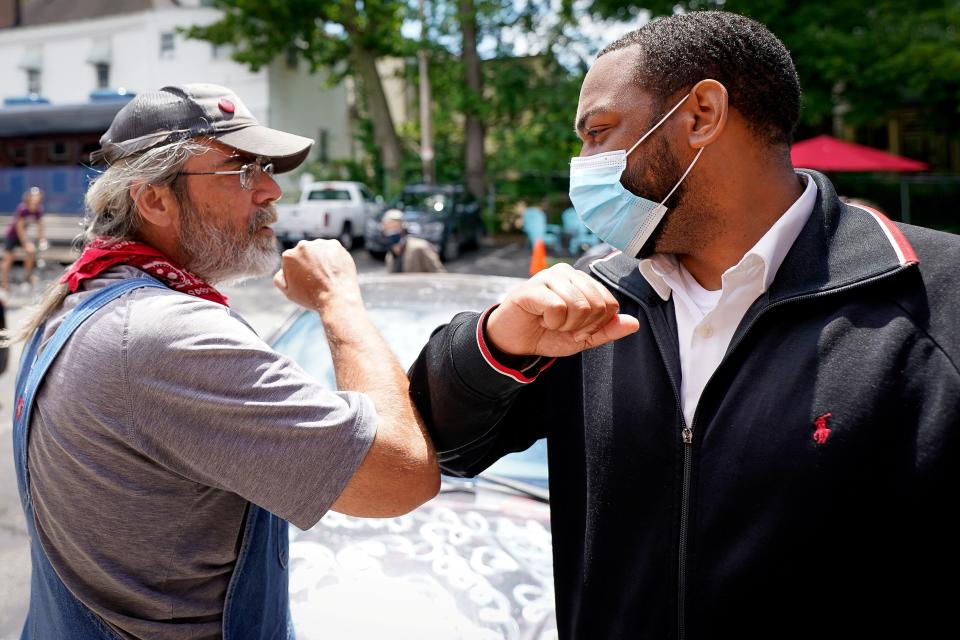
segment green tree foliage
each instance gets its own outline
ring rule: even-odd
[[[579,153],[579,142],[572,130],[584,69],[570,70],[562,66],[553,54],[547,53],[539,56],[495,59],[487,62],[488,76],[494,79],[497,88],[489,93],[488,105],[491,146],[490,168],[497,173],[547,174],[567,171],[570,157]]]
[[[630,2],[615,0],[593,0],[590,11],[597,17],[624,19],[645,8],[655,16],[681,11],[722,9],[750,16],[768,26],[785,44],[792,54],[804,90],[802,120],[808,127],[828,131],[835,106],[845,109],[844,122],[856,125],[878,125],[894,111],[905,104],[918,105],[929,110],[931,126],[936,130],[957,132],[960,109],[960,3],[956,0],[913,0],[909,2],[890,0],[706,0]]]
[[[361,3],[348,0],[214,0],[212,5],[223,12],[222,19],[207,26],[191,27],[186,35],[219,44],[235,45],[234,59],[256,70],[270,63],[275,57],[292,49],[301,58],[309,63],[314,71],[321,68],[331,69],[342,75],[350,73],[341,63],[350,58],[353,47],[358,45],[379,57],[400,54],[408,51],[400,34],[400,25],[405,13],[402,3],[375,0]]]
[[[215,44],[231,44],[234,49],[233,58],[255,70],[267,65],[280,55],[292,55],[307,62],[313,72],[325,68],[334,83],[349,75],[357,79],[362,100],[373,126],[373,132],[383,168],[393,180],[397,180],[402,159],[402,150],[387,104],[381,80],[375,66],[376,59],[385,56],[406,56],[411,52],[409,44],[401,35],[400,28],[408,8],[402,3],[385,0],[213,0],[213,6],[223,11],[223,18],[209,25],[193,27],[185,31],[188,37],[205,40]]]
[[[558,61],[570,39],[570,27],[575,24],[572,0],[528,0],[519,3],[500,0],[427,0],[435,161],[438,182],[465,182],[466,130],[468,116],[480,120],[484,131],[485,175],[501,195],[537,200],[549,194],[565,194],[569,158],[580,148],[571,128],[585,66]],[[415,96],[418,79],[414,55],[420,44],[401,35],[403,21],[416,19],[416,0],[214,0],[213,5],[223,11],[223,18],[212,24],[187,30],[188,36],[234,47],[233,58],[255,70],[271,63],[276,57],[292,55],[307,62],[313,71],[324,69],[334,84],[349,75],[358,80],[369,119],[360,121],[356,134],[366,152],[380,157],[372,166],[393,175],[394,185],[422,180],[420,160],[413,151],[419,146],[419,123],[416,118],[395,127],[373,108],[382,97],[380,79],[369,74],[373,59],[389,56],[407,58],[406,79]],[[479,91],[467,85],[462,32],[465,6],[475,19],[482,80]],[[397,144],[392,161],[383,155],[391,137],[381,132],[388,128]],[[522,55],[518,53],[518,42],[523,42]],[[366,60],[366,74],[359,64]]]
[[[564,200],[569,158],[578,152],[579,146],[572,125],[585,66],[571,67],[560,63],[559,56],[567,42],[563,29],[570,25],[572,13],[566,1],[557,8],[548,1],[519,3],[485,0],[474,0],[481,55],[482,92],[478,93],[466,86],[464,64],[460,47],[461,2],[437,0],[431,18],[432,43],[430,77],[434,101],[432,110],[438,181],[460,181],[464,179],[465,123],[468,116],[479,117],[485,130],[486,174],[496,190],[501,205],[520,198],[538,202],[546,198]],[[525,40],[527,54],[517,55],[517,39]],[[552,19],[551,27],[543,29],[543,21]],[[558,212],[566,203],[561,202],[552,207]]]

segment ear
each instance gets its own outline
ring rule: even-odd
[[[176,220],[179,208],[176,200],[169,185],[145,185],[141,183],[131,186],[129,193],[136,205],[139,213],[147,223],[156,227],[166,227],[172,225]]]
[[[697,149],[708,146],[715,142],[725,129],[729,110],[727,89],[719,81],[707,79],[697,83],[691,91],[693,102],[692,118],[690,122],[688,133],[690,146]]]

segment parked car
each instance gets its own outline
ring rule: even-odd
[[[480,204],[464,185],[431,185],[415,184],[406,186],[400,195],[388,208],[401,210],[404,214],[404,227],[409,234],[426,239],[434,245],[443,261],[453,260],[460,256],[461,249],[477,247],[482,229],[482,221],[480,217]],[[384,257],[387,247],[382,226],[382,213],[368,221],[365,236],[367,249],[373,257],[380,259]]]
[[[373,195],[365,185],[359,182],[343,181],[322,181],[310,183],[302,192],[297,204],[277,204],[278,221],[272,228],[284,248],[292,246],[302,239],[337,238],[348,250],[363,242],[366,222],[383,210],[383,199]]]
[[[329,638],[445,640],[457,638],[552,640],[556,638],[546,442],[542,440],[526,451],[508,455],[474,480],[443,476],[440,495],[413,512],[397,518],[379,519],[357,518],[330,512],[308,532],[291,528],[290,573],[291,609],[298,640]],[[435,327],[450,320],[459,310],[482,310],[499,301],[521,279],[457,274],[399,274],[360,278],[362,291],[370,315],[405,368],[413,362]],[[317,313],[297,312],[272,341],[273,346],[333,388],[336,382],[331,358]]]

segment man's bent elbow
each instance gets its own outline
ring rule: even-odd
[[[382,467],[373,474],[363,473],[353,479],[333,506],[333,510],[350,516],[383,518],[400,516],[410,512],[422,505],[438,494],[440,486],[440,475],[435,456],[430,455],[414,462],[408,459],[401,465]]]
[[[401,491],[403,498],[397,502],[397,507],[402,510],[398,515],[412,511],[430,500],[438,494],[440,489],[440,470],[434,446],[422,426],[418,425],[418,436],[401,445],[401,449],[406,448],[406,459],[403,465],[403,470],[399,473],[398,477],[402,478]]]
[[[387,517],[403,515],[416,509],[435,497],[440,491],[440,471],[435,459],[431,457],[430,461],[425,463],[415,470],[405,470],[402,489],[396,497],[383,505],[385,509],[392,511]]]
[[[440,473],[438,465],[434,458],[431,465],[422,474],[423,478],[418,484],[418,491],[408,511],[415,509],[437,496],[441,486]]]

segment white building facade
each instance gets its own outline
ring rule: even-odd
[[[93,94],[137,93],[168,85],[201,82],[220,84],[233,89],[263,124],[317,140],[310,159],[322,161],[356,158],[354,135],[352,97],[345,83],[327,88],[324,73],[310,74],[305,67],[279,57],[256,73],[230,59],[230,47],[216,47],[206,42],[186,39],[177,29],[216,21],[222,15],[202,2],[153,0],[140,10],[88,18],[32,25],[28,24],[0,29],[0,99],[20,101],[39,98],[55,105],[90,103]]]

